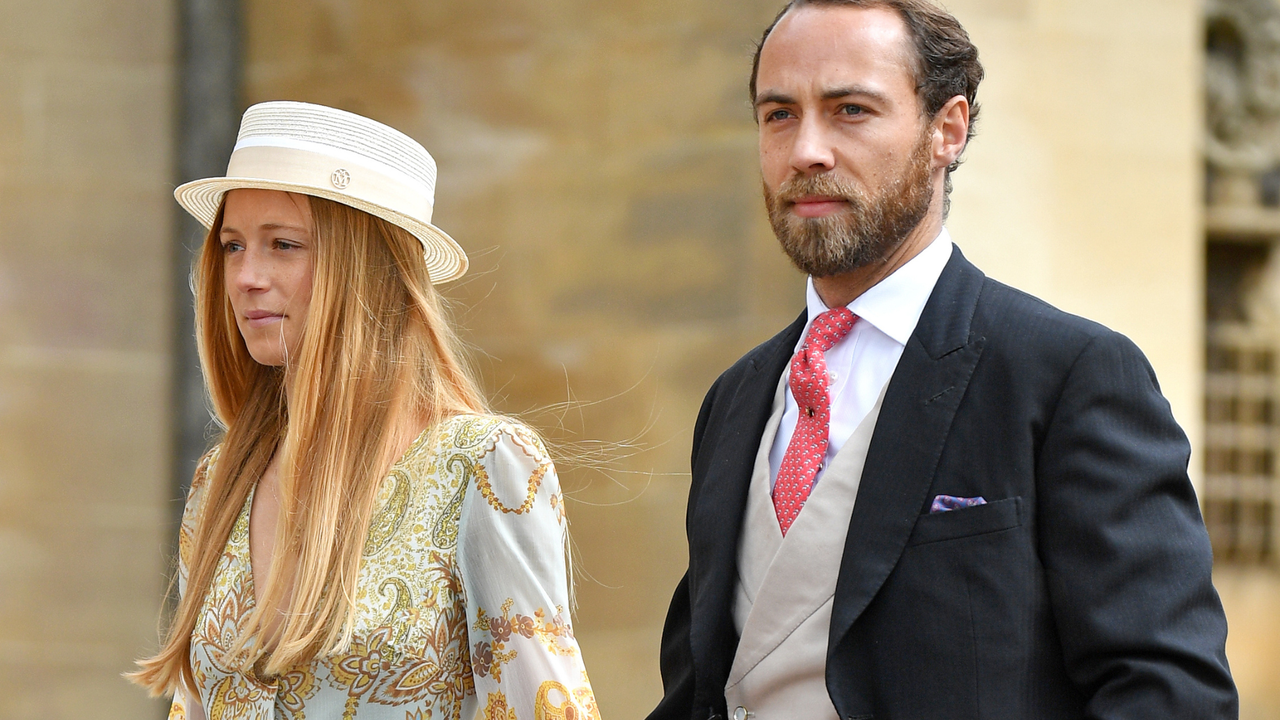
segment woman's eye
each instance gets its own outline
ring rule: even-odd
[[[222,247],[225,253],[230,253],[238,251],[242,249],[242,246],[237,242],[233,241],[223,242]]]

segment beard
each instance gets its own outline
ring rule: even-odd
[[[884,261],[919,224],[928,211],[932,200],[930,137],[926,128],[903,169],[871,195],[831,172],[808,176],[796,175],[784,182],[775,194],[766,185],[764,192],[770,223],[785,252],[799,270],[815,277],[828,277]],[[821,217],[807,218],[796,216],[790,209],[797,199],[814,195],[836,198],[848,204],[848,210]]]

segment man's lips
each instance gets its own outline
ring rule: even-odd
[[[282,320],[284,315],[263,310],[252,310],[244,313],[244,316],[249,326],[255,328],[263,327]]]
[[[795,214],[801,217],[820,217],[840,212],[847,208],[847,202],[841,198],[829,196],[805,196],[792,201],[792,209]]]

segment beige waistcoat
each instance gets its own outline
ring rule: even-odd
[[[775,396],[773,411],[762,437],[751,480],[743,531],[738,550],[738,578],[733,613],[740,639],[724,693],[731,718],[761,720],[839,720],[825,686],[825,664],[833,599],[846,536],[869,444],[885,391],[829,465],[786,536],[782,536],[771,497],[769,455],[784,410],[785,374]]]

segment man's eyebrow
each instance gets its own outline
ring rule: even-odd
[[[838,87],[825,90],[822,94],[822,100],[834,100],[847,97],[853,97],[857,96],[870,98],[884,104],[890,103],[888,96],[881,92],[864,86],[855,85]],[[759,107],[766,104],[778,104],[783,105],[796,104],[796,100],[792,97],[776,91],[767,91],[756,99],[755,106]]]
[[[881,103],[889,103],[890,99],[882,92],[863,86],[856,86],[851,86],[839,87],[830,89],[823,92],[822,97],[825,100],[833,100],[842,98],[855,96],[868,97]]]
[[[775,91],[770,91],[758,96],[755,102],[756,107],[766,104],[778,104],[782,105],[795,104],[796,102],[793,98]]]

